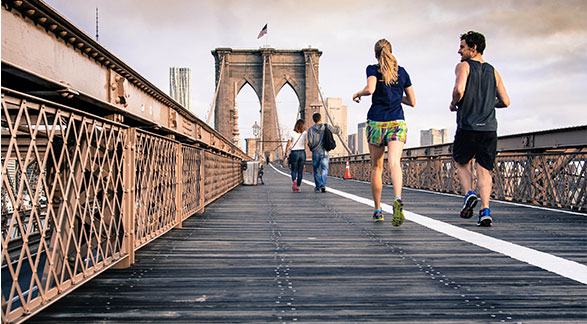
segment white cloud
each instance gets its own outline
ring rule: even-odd
[[[391,41],[400,64],[406,68],[412,79],[418,103],[415,109],[405,108],[410,132],[408,146],[419,146],[419,129],[446,128],[454,130],[455,116],[447,110],[454,78],[454,67],[460,58],[457,54],[459,34],[472,29],[486,34],[488,45],[484,57],[500,71],[512,100],[512,108],[498,112],[500,135],[518,130],[529,131],[571,126],[585,121],[587,94],[584,90],[587,78],[587,3],[583,0],[553,1],[544,0],[506,1],[464,1],[456,0],[434,1],[417,0],[405,1],[318,1],[302,0],[280,1],[191,1],[119,0],[87,1],[47,0],[57,10],[90,35],[94,35],[94,16],[96,6],[100,8],[101,43],[164,91],[168,90],[168,66],[186,66],[192,68],[192,98],[196,114],[204,120],[214,93],[214,62],[210,51],[216,47],[255,48],[264,45],[267,39],[255,39],[262,26],[268,22],[268,43],[275,48],[296,49],[312,46],[324,51],[320,61],[320,83],[326,97],[341,97],[349,109],[349,133],[356,132],[356,123],[364,121],[370,102],[368,97],[359,104],[351,102],[351,95],[365,85],[365,65],[374,63],[373,44],[381,37]],[[239,125],[243,130],[251,125]]]

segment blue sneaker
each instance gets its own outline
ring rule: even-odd
[[[477,225],[481,227],[488,227],[492,226],[492,218],[490,214],[490,210],[489,208],[485,208],[479,211],[479,217]]]
[[[478,196],[476,195],[474,191],[469,191],[465,197],[464,200],[464,204],[460,212],[460,216],[461,218],[465,218],[467,219],[472,217],[473,215],[473,208],[475,207],[479,200]]]
[[[378,222],[379,221],[383,221],[384,219],[384,217],[381,209],[379,209],[375,211],[372,217],[374,221]]]

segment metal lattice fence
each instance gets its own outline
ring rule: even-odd
[[[197,212],[202,212],[205,205],[242,183],[241,158],[222,151],[214,151],[178,142],[169,138],[132,128],[64,106],[6,89],[2,89],[2,183],[1,190],[2,212],[2,322],[19,322],[39,311],[57,299],[110,267],[126,267],[133,263],[136,250],[175,227],[180,227],[183,220]]]
[[[493,184],[492,198],[511,201],[564,208],[583,212],[587,212],[586,170],[587,154],[583,148],[569,151],[537,153],[531,152],[502,153],[498,154],[493,172]],[[456,172],[456,167],[450,155],[436,156],[406,157],[402,158],[402,166],[404,186],[408,187],[442,192],[461,193],[461,187]],[[366,181],[370,181],[371,163],[368,154],[350,157],[332,158],[329,171],[330,175],[343,178],[348,158],[350,173],[354,179]],[[383,183],[391,184],[391,179],[387,167],[387,163],[384,163]]]

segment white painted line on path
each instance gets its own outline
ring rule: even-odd
[[[404,210],[404,214],[406,219],[435,231],[442,233],[455,238],[504,255],[579,282],[587,285],[587,266],[581,264],[577,262],[569,260],[536,250],[468,230],[418,214]],[[361,197],[328,187],[328,192],[373,207],[373,200]],[[389,213],[393,213],[393,209],[391,205],[382,203],[381,206],[383,210]],[[271,165],[274,170],[283,175],[290,176]],[[314,187],[314,183],[304,179],[303,182]]]

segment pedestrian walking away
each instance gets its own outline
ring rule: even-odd
[[[401,163],[401,157],[404,145],[407,139],[407,125],[405,121],[402,104],[414,107],[416,102],[414,92],[410,78],[406,70],[400,66],[392,53],[391,44],[384,38],[375,43],[375,54],[378,64],[368,65],[366,69],[367,83],[365,87],[353,95],[353,100],[359,104],[362,96],[372,95],[372,103],[367,115],[367,123],[366,134],[372,163],[371,172],[371,187],[375,210],[372,217],[376,221],[383,221],[384,217],[380,205],[382,193],[382,178],[385,148],[388,150],[388,166],[391,173],[391,177],[394,193],[392,225],[401,226],[405,220],[403,212],[404,203],[401,197],[403,182]]]
[[[328,151],[324,149],[324,134],[327,127],[333,134],[340,134],[340,127],[322,123],[322,118],[320,113],[314,113],[312,117],[315,124],[308,129],[307,139],[308,146],[312,153],[312,160],[315,188],[315,192],[326,192],[326,185],[328,173],[329,159],[329,155]]]
[[[304,120],[300,119],[295,123],[291,138],[288,141],[286,147],[286,152],[289,152],[288,157],[288,163],[291,169],[292,185],[292,191],[297,192],[301,191],[301,186],[303,174],[303,170],[306,159],[306,154],[305,149],[307,137],[307,133],[305,129],[305,124]]]
[[[456,78],[449,110],[457,113],[457,128],[453,144],[453,158],[456,163],[458,177],[465,193],[464,202],[459,215],[463,218],[469,218],[473,217],[474,208],[480,199],[481,203],[477,226],[492,226],[493,220],[489,206],[489,202],[493,184],[491,172],[494,166],[497,148],[497,122],[495,108],[504,108],[510,106],[510,100],[501,77],[497,70],[482,57],[486,44],[484,35],[475,31],[470,31],[460,36],[460,45],[458,53],[461,57],[461,62],[456,65],[455,72]],[[471,167],[473,158],[475,163],[479,196],[473,189],[473,177]]]

